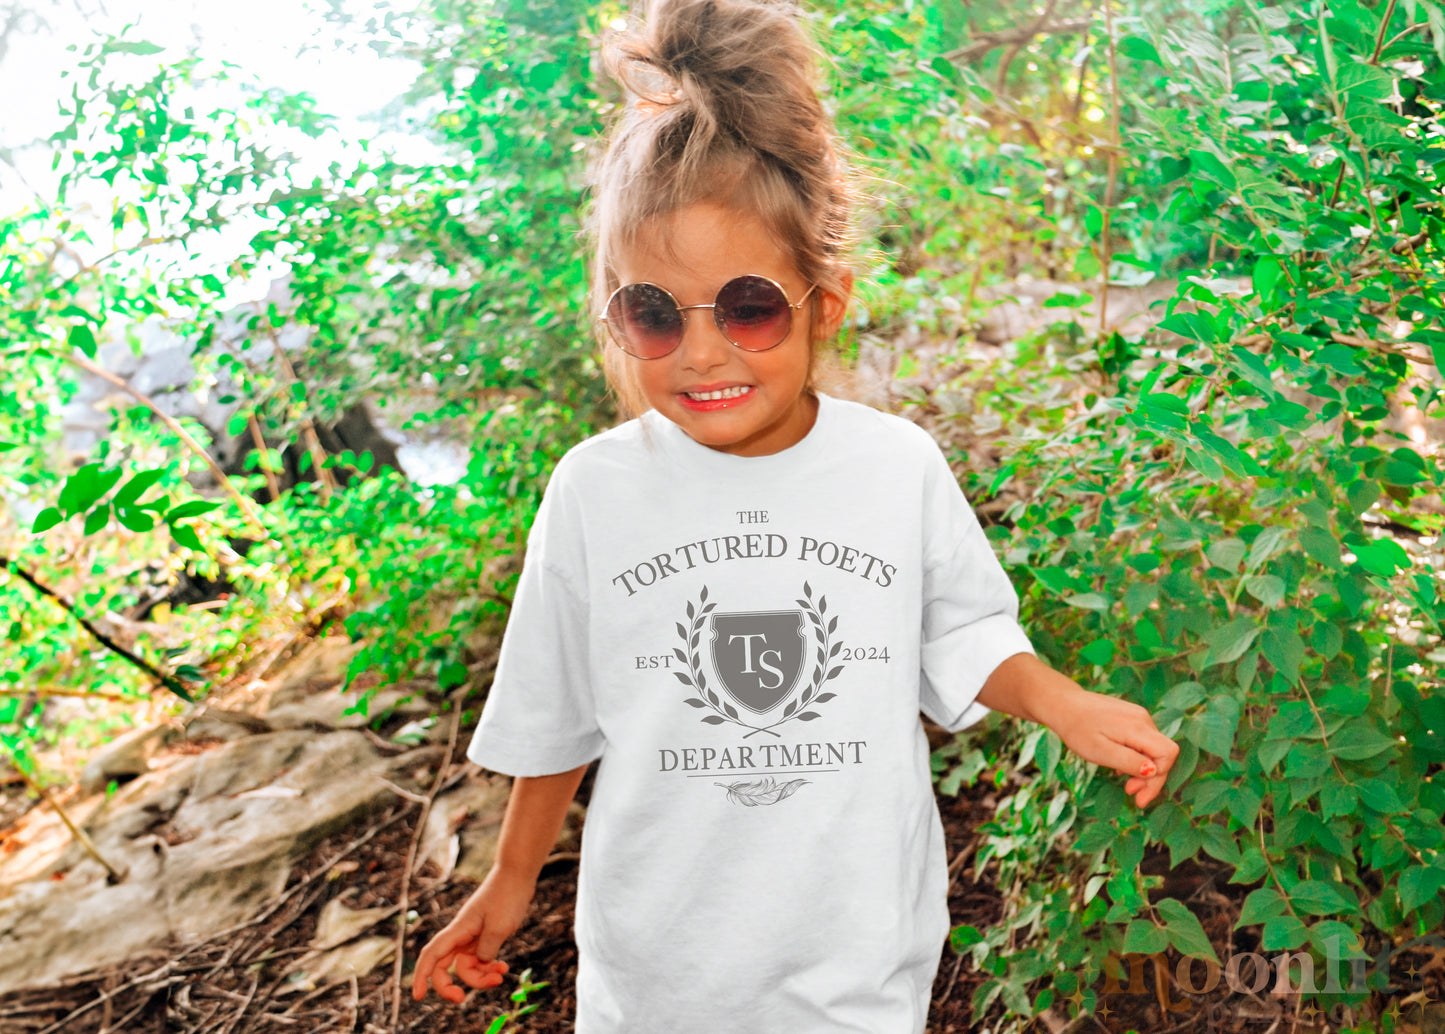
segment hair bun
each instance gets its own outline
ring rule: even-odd
[[[680,107],[708,131],[737,139],[757,139],[761,110],[780,101],[816,105],[812,73],[815,57],[798,28],[799,7],[789,0],[656,0],[648,6],[644,33],[628,33],[613,45],[621,61],[611,60],[613,75],[649,109]]]

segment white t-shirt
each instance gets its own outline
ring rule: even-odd
[[[1033,648],[1017,621],[1018,600],[933,437],[904,418],[820,393],[816,424],[800,442],[771,456],[739,457],[703,446],[654,410],[580,443],[558,461],[534,522],[496,673],[467,756],[486,769],[519,777],[557,773],[600,758],[582,837],[576,916],[578,1034],[923,1034],[934,979],[949,931],[945,847],[919,709],[948,730],[961,730],[988,713],[974,698],[999,662]]]

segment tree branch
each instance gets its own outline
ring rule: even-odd
[[[169,690],[190,703],[194,699],[175,677],[161,672],[144,659],[117,643],[99,629],[83,615],[79,613],[71,602],[63,598],[59,593],[38,581],[33,574],[17,564],[8,557],[0,556],[0,568],[12,571],[41,595],[53,600],[73,617],[75,621],[79,624],[104,646],[133,665],[159,681]]]
[[[1087,29],[1091,21],[1087,18],[1049,24],[1036,24],[1025,28],[996,32],[984,33],[972,38],[971,42],[965,46],[945,53],[944,58],[952,62],[968,64],[976,60],[995,48],[1017,44],[1021,46],[1037,35],[1064,35],[1073,34]]]

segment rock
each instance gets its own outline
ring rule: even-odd
[[[87,794],[103,791],[111,780],[128,780],[149,772],[152,756],[179,737],[180,731],[171,724],[158,724],[134,729],[115,738],[94,753],[83,768],[80,782],[82,791]]]
[[[292,970],[293,979],[284,984],[279,994],[313,990],[346,980],[352,976],[360,978],[393,957],[395,946],[394,939],[382,937],[368,937],[341,946],[313,957],[307,957]]]
[[[430,747],[383,759],[365,735],[355,731],[283,730],[236,740],[199,755],[183,757],[132,782],[90,812],[84,823],[101,856],[131,875],[119,886],[106,885],[104,869],[73,842],[56,854],[53,843],[45,866],[37,867],[24,846],[0,862],[0,881],[7,872],[25,872],[29,882],[0,886],[0,996],[21,987],[50,986],[74,974],[125,959],[151,946],[208,937],[246,921],[283,892],[293,863],[323,839],[396,799],[382,780],[405,784],[408,772],[426,759],[435,765],[438,749]]]
[[[394,910],[383,908],[349,909],[344,900],[354,892],[355,888],[345,894],[332,899],[323,907],[312,941],[312,949],[322,951],[337,947],[358,936],[389,915]]]
[[[266,711],[266,720],[275,728],[312,728],[316,726],[359,729],[365,726],[374,716],[392,709],[405,716],[425,717],[434,714],[434,705],[404,684],[375,691],[363,712],[355,709],[361,698],[361,692],[354,689],[342,692],[339,687],[311,693],[302,698],[278,707],[273,705]]]
[[[495,845],[510,791],[510,779],[478,771],[470,779],[437,798],[429,812],[427,826],[420,844],[416,864],[418,871],[429,860],[437,862],[443,880],[456,871],[479,882],[491,868],[495,855]]]

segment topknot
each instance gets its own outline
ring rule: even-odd
[[[821,160],[830,156],[827,120],[817,95],[816,53],[798,24],[799,7],[784,0],[655,0],[648,11],[645,29],[615,36],[606,57],[609,70],[634,97],[639,112],[662,121],[657,127],[659,150],[677,153],[679,179],[688,179],[718,150],[751,149],[789,164],[799,158]],[[798,153],[800,136],[812,144],[810,157]]]

